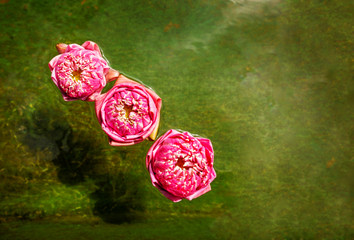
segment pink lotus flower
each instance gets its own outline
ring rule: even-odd
[[[60,54],[53,58],[49,63],[49,67],[52,73],[51,77],[56,86],[59,88],[65,101],[79,100],[94,101],[96,97],[100,95],[101,90],[105,87],[107,81],[111,80],[118,77],[119,73],[114,70],[109,68],[108,64],[103,57],[97,44],[87,40],[82,46],[75,44],[66,45],[61,43],[57,45],[57,49]]]
[[[148,153],[146,159],[146,166],[150,174],[153,185],[166,197],[174,202],[180,201],[184,198],[191,200],[198,197],[211,190],[210,183],[215,179],[216,174],[213,168],[213,161],[214,157],[212,145],[209,139],[193,136],[187,132],[182,133],[175,130],[169,130],[153,144]]]
[[[160,117],[161,101],[160,97],[152,90],[144,86],[121,75],[120,75],[114,86],[106,93],[97,98],[96,103],[96,114],[99,122],[109,138],[110,145],[115,146],[133,145],[142,141],[148,137],[153,140],[156,138]]]

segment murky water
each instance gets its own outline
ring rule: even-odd
[[[353,115],[352,110],[353,95],[352,40],[351,29],[353,4],[348,1],[303,1],[257,0],[207,1],[77,1],[11,1],[1,1],[0,9],[1,33],[1,86],[0,223],[0,231],[5,239],[97,239],[105,238],[148,239],[351,239],[353,235],[352,224]],[[185,130],[211,139],[215,153],[215,168],[218,176],[212,184],[212,191],[190,202],[173,203],[163,197],[151,184],[149,175],[145,168],[145,156],[152,143],[147,141],[130,147],[110,147],[95,117],[93,104],[84,102],[64,102],[51,80],[47,63],[56,55],[55,44],[59,42],[80,44],[91,39],[99,44],[112,67],[151,86],[163,100],[162,116],[159,135],[172,128]]]

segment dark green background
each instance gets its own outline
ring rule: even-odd
[[[174,1],[140,0],[28,1],[2,0],[0,6],[0,104],[1,108],[0,119],[1,152],[0,157],[0,239],[290,239],[353,239],[353,66],[353,1],[267,0],[179,0]],[[162,116],[159,136],[171,128],[181,129],[210,138],[214,146],[217,177],[212,184],[212,191],[192,201],[173,203],[162,196],[151,184],[149,175],[145,168],[145,156],[152,143],[147,141],[130,147],[110,147],[94,115],[94,104],[80,101],[65,103],[52,81],[47,64],[56,54],[55,45],[59,42],[82,44],[87,39],[98,43],[112,67],[151,86],[163,100]]]

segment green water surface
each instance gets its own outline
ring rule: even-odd
[[[274,239],[354,239],[353,202],[353,99],[353,2],[348,0],[337,1],[325,0],[166,0],[98,0],[68,1],[2,0],[0,4],[0,150],[0,239]],[[129,147],[111,147],[95,116],[93,103],[81,102],[64,102],[50,77],[48,63],[56,54],[55,46],[58,42],[83,44],[87,39],[98,43],[112,67],[151,86],[163,100],[162,116],[159,136],[171,128],[182,129],[211,139],[214,148],[217,177],[212,184],[212,191],[192,201],[173,203],[161,195],[152,185],[145,167],[145,156],[152,143],[148,141]]]

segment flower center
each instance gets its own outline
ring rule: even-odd
[[[182,157],[178,157],[177,161],[175,165],[176,166],[180,168],[181,169],[190,170],[188,169],[192,168],[192,172],[194,172],[194,169],[193,168],[195,164],[194,162],[187,160]]]
[[[74,82],[75,81],[79,81],[81,79],[80,75],[81,77],[82,70],[80,69],[73,71],[71,76]]]
[[[125,118],[129,119],[129,116],[130,114],[133,110],[133,106],[131,105],[124,104],[124,107],[123,108],[125,112]]]
[[[183,166],[185,162],[186,161],[182,158],[178,158],[176,165],[177,166],[181,168],[183,168]]]

